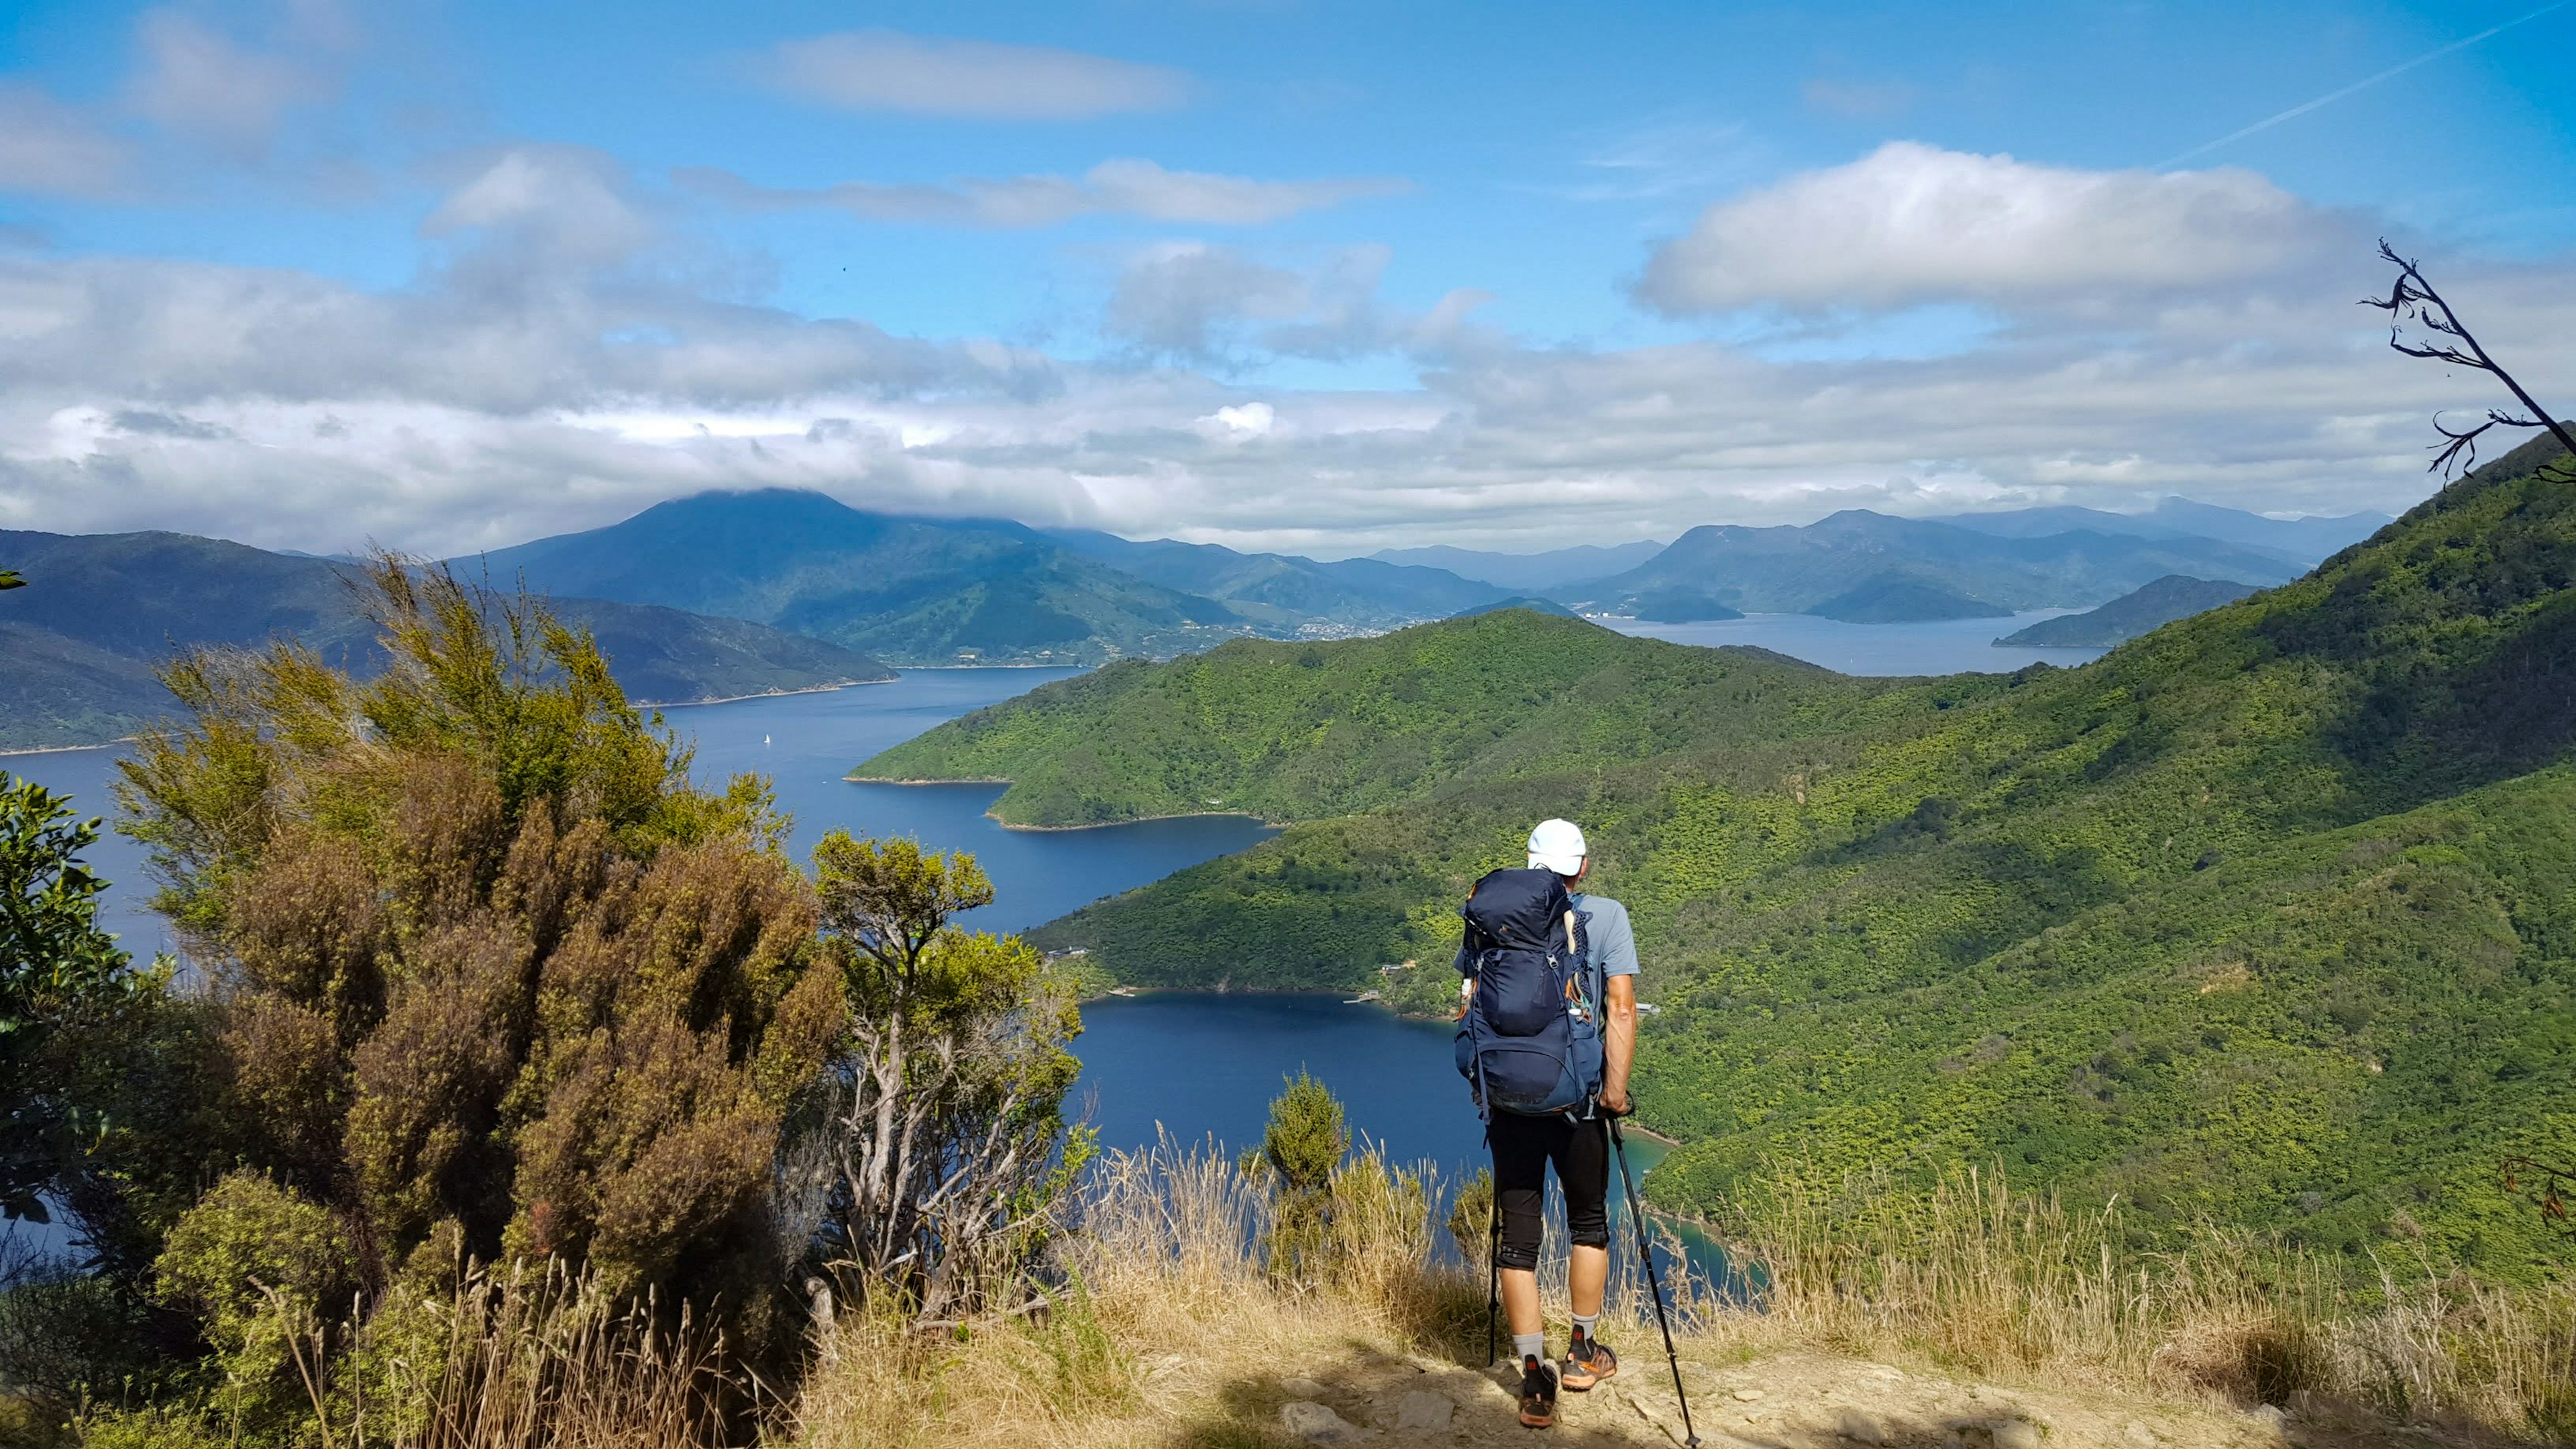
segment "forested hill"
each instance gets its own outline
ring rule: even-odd
[[[384,663],[374,624],[363,615],[349,566],[330,560],[275,553],[228,541],[161,532],[81,536],[0,531],[0,558],[25,575],[30,586],[0,596],[0,749],[100,744],[132,733],[170,714],[176,706],[153,672],[181,647],[260,647],[277,638],[295,639],[337,666],[368,676]],[[739,620],[594,599],[549,600],[559,618],[591,628],[625,688],[638,700],[674,702],[890,679],[894,673],[874,659],[836,645]]]
[[[2082,1202],[2128,1197],[2137,1223],[2240,1222],[2346,1250],[2419,1239],[2496,1274],[2526,1273],[2558,1247],[2499,1192],[2498,1160],[2576,1133],[2576,587],[2576,485],[2533,474],[2551,453],[2536,443],[2461,483],[2299,581],[2154,632],[2081,669],[1885,688],[1855,709],[1834,676],[1785,670],[1764,708],[1786,718],[1812,697],[1820,730],[1731,749],[1717,730],[1658,755],[1481,762],[1375,810],[1303,822],[1267,844],[1085,910],[1041,933],[1136,982],[1349,986],[1386,961],[1437,959],[1467,881],[1516,854],[1531,819],[1563,812],[1592,831],[1602,888],[1627,900],[1639,925],[1652,1018],[1638,1069],[1646,1121],[1686,1138],[1653,1189],[1675,1206],[1710,1203],[1763,1155],[1788,1154],[1831,1171],[1997,1160]],[[1135,738],[1139,774],[1238,737],[1175,714],[1145,728],[1154,675],[1141,672],[1055,724],[1063,756],[1087,741]],[[1345,740],[1320,720],[1264,772],[1342,774]],[[1531,639],[1567,626],[1505,613],[1485,625]],[[1498,686],[1423,679],[1425,693]]]
[[[1242,640],[1163,665],[1125,661],[960,718],[863,762],[854,780],[1010,779],[993,812],[1009,824],[1082,825],[1228,809],[1284,822],[1344,814],[1426,797],[1453,783],[1630,762],[1720,745],[1736,747],[1842,733],[1934,711],[1925,692],[1844,677],[1759,649],[1702,649],[1625,636],[1581,620],[1504,609],[1349,642],[1307,643]],[[1960,698],[1995,686],[1965,683],[1933,692]]]

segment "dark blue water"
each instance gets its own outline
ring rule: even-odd
[[[734,772],[751,771],[770,776],[781,806],[795,816],[792,850],[801,861],[826,831],[841,827],[861,836],[908,836],[933,849],[972,851],[996,886],[995,903],[960,919],[971,927],[999,932],[1024,929],[1196,863],[1246,848],[1275,831],[1240,815],[1185,817],[1070,832],[1005,830],[984,813],[1005,787],[990,784],[913,786],[854,784],[842,778],[859,762],[940,723],[1078,671],[987,668],[908,672],[892,683],[665,710],[668,725],[698,746],[692,776],[715,788]]]
[[[665,710],[668,725],[697,745],[693,776],[712,787],[739,770],[770,775],[781,806],[795,814],[794,849],[801,858],[827,829],[913,837],[932,849],[974,851],[996,884],[997,901],[965,921],[990,930],[1020,929],[1206,859],[1245,848],[1273,832],[1253,820],[1220,816],[1154,821],[1082,831],[1007,831],[983,813],[1001,786],[858,786],[841,778],[860,760],[932,726],[1071,671],[982,669],[916,672],[890,684]],[[1432,1161],[1450,1183],[1483,1158],[1481,1130],[1452,1064],[1449,1028],[1316,996],[1159,994],[1089,1003],[1076,1051],[1085,1066],[1075,1095],[1110,1148],[1151,1146],[1161,1129],[1190,1142],[1212,1137],[1233,1151],[1258,1144],[1270,1102],[1301,1067],[1321,1079],[1345,1102],[1353,1132],[1383,1145],[1396,1162]],[[88,858],[113,883],[104,912],[107,925],[137,955],[174,947],[167,929],[143,904],[150,891],[139,846],[111,831]],[[0,757],[0,768],[71,794],[80,810],[114,816],[108,788],[118,750],[105,749]],[[1641,1174],[1663,1155],[1659,1144],[1635,1138],[1630,1159]]]
[[[145,905],[154,888],[148,878],[144,848],[113,830],[117,811],[111,790],[119,747],[0,756],[0,771],[16,779],[31,780],[60,795],[68,795],[71,806],[81,818],[103,817],[100,840],[81,859],[110,886],[100,912],[103,928],[117,935],[123,948],[141,960],[177,947],[164,922]]]
[[[1259,1145],[1271,1102],[1301,1070],[1316,1078],[1342,1102],[1354,1137],[1380,1146],[1399,1167],[1428,1161],[1448,1187],[1489,1161],[1477,1117],[1452,1059],[1452,1026],[1400,1019],[1377,1008],[1314,995],[1175,993],[1098,1000],[1083,1007],[1085,1031],[1073,1048],[1084,1063],[1075,1108],[1087,1112],[1105,1147],[1151,1146],[1164,1133],[1187,1146],[1212,1139],[1230,1153]],[[1692,1267],[1704,1282],[1727,1283],[1724,1253],[1701,1233],[1681,1227]],[[1667,1154],[1665,1144],[1629,1133],[1626,1154],[1638,1181]],[[1620,1184],[1614,1175],[1610,1189],[1618,1252],[1631,1253]],[[1551,1242],[1562,1244],[1560,1218],[1551,1229]]]

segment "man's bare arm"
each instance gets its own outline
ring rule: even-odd
[[[1606,980],[1605,1069],[1601,1104],[1614,1113],[1625,1113],[1629,1108],[1627,1089],[1635,1045],[1637,1016],[1633,977],[1628,975],[1611,976]]]

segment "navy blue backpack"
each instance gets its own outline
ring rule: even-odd
[[[1461,965],[1474,983],[1455,1039],[1458,1070],[1471,1081],[1483,1120],[1497,1110],[1522,1115],[1588,1116],[1605,1074],[1600,1012],[1605,986],[1598,967],[1589,962],[1581,922],[1560,876],[1547,869],[1500,869],[1480,878],[1461,913],[1466,923]]]

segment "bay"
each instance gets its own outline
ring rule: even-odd
[[[1006,830],[985,813],[1005,787],[999,784],[886,785],[852,783],[843,778],[857,763],[940,723],[1080,671],[1071,669],[983,668],[908,671],[893,682],[815,693],[666,708],[664,717],[673,730],[696,745],[692,776],[702,787],[717,788],[734,772],[757,772],[770,777],[780,806],[795,816],[790,851],[801,862],[826,832],[839,827],[860,836],[909,837],[931,850],[973,852],[996,888],[994,903],[961,917],[961,925],[998,932],[1018,931],[1208,859],[1246,848],[1277,832],[1253,818],[1228,815],[1193,816],[1068,831]]]

